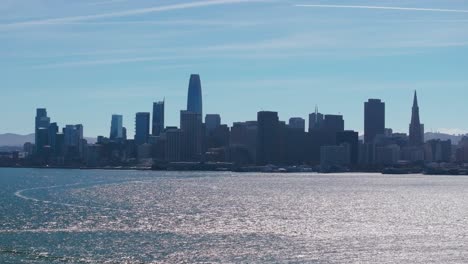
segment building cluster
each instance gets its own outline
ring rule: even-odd
[[[308,126],[306,130],[306,120],[300,117],[291,117],[288,123],[280,120],[277,112],[263,111],[257,113],[257,119],[252,121],[236,122],[230,127],[222,122],[219,114],[207,114],[203,121],[201,84],[200,76],[195,74],[190,77],[186,110],[180,111],[180,127],[165,126],[165,100],[153,104],[152,112],[140,112],[135,114],[135,134],[133,139],[128,138],[122,115],[112,115],[109,137],[99,136],[95,144],[89,144],[83,137],[83,125],[66,125],[61,131],[56,123],[51,123],[45,109],[37,109],[35,124],[35,144],[27,143],[24,147],[30,161],[36,165],[101,167],[110,166],[151,166],[163,169],[174,168],[179,169],[204,164],[218,164],[218,168],[223,165],[247,168],[273,167],[292,168],[318,168],[323,171],[362,170],[380,169],[403,164],[415,164],[468,162],[468,138],[463,139],[459,146],[452,146],[452,142],[439,140],[424,141],[424,126],[420,121],[417,95],[415,91],[409,130],[409,134],[395,133],[385,125],[385,103],[378,99],[370,99],[364,103],[364,139],[360,139],[358,132],[345,129],[344,116],[319,113],[317,106],[308,118]]]

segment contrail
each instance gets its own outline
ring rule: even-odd
[[[445,9],[427,8],[418,8],[402,7],[380,6],[372,6],[350,5],[332,5],[310,4],[297,4],[294,6],[299,7],[324,8],[333,8],[354,9],[373,9],[390,10],[411,11],[415,11],[436,12],[442,12],[463,13],[468,13],[468,10]]]
[[[60,24],[98,19],[113,18],[120,17],[124,17],[160,12],[194,8],[210,6],[241,3],[261,2],[265,2],[267,0],[205,0],[203,1],[192,2],[153,7],[127,10],[116,12],[105,13],[92,15],[75,16],[37,20],[18,22],[0,25],[0,29],[18,26],[33,26],[37,25]]]

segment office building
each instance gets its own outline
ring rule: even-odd
[[[420,123],[419,109],[417,95],[416,90],[414,93],[414,97],[412,111],[411,122],[409,126],[409,142],[410,146],[417,147],[421,146],[424,142],[424,125]]]
[[[289,119],[289,128],[296,129],[298,129],[302,131],[305,131],[305,120],[303,118],[297,117],[293,117]]]
[[[202,93],[200,76],[197,74],[192,74],[190,77],[189,85],[188,89],[187,110],[189,112],[200,114],[202,117]]]
[[[279,121],[277,112],[262,111],[257,113],[257,122],[258,126],[257,137],[257,165],[277,164],[279,162],[278,158],[280,149],[279,142]]]
[[[193,112],[187,111],[180,111],[180,128],[183,133],[182,156],[183,161],[200,161],[202,157],[203,128],[202,123],[202,119],[201,114]]]
[[[365,102],[364,109],[364,143],[374,143],[375,137],[378,135],[385,135],[385,103],[378,99],[369,99],[368,102]]]
[[[165,123],[165,101],[163,100],[164,101],[154,102],[153,105],[152,128],[152,135],[155,136],[160,136],[160,134],[164,131]]]
[[[112,115],[111,124],[110,135],[110,139],[113,140],[119,139],[123,139],[123,116],[121,115]]]
[[[205,117],[205,126],[207,135],[209,135],[211,131],[215,130],[217,128],[221,125],[221,118],[219,114],[207,114]]]
[[[148,141],[150,129],[150,113],[146,112],[139,112],[141,113],[136,113],[135,124],[135,133],[134,140],[135,138],[135,143],[137,146],[140,145],[147,143]]]
[[[318,112],[318,108],[316,105],[315,112],[310,114],[309,115],[309,127],[308,132],[320,130],[322,129],[324,117],[323,114],[322,114]]]

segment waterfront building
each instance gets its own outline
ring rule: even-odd
[[[358,132],[347,130],[349,131],[338,132],[336,135],[336,143],[337,145],[348,144],[350,149],[350,163],[354,165],[358,164],[359,156],[359,136]]]
[[[452,159],[452,145],[451,140],[447,140],[433,139],[434,140],[430,140],[425,143],[425,161],[428,162],[450,162]]]
[[[164,157],[166,161],[170,162],[174,162],[181,161],[182,155],[181,153],[182,149],[183,132],[179,129],[176,127],[168,127],[170,128],[166,128],[165,133],[166,140],[165,145]]]
[[[323,170],[327,170],[333,167],[342,167],[350,165],[350,146],[346,143],[339,146],[322,146],[320,149],[320,166]]]
[[[397,164],[400,158],[400,147],[395,144],[391,144],[393,145],[381,146],[377,146],[375,149],[375,163],[378,165],[393,165]]]

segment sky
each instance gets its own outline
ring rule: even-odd
[[[151,112],[152,102],[166,99],[166,125],[179,125],[179,111],[186,108],[187,91],[190,74],[197,73],[201,75],[203,95],[203,113],[220,113],[223,124],[256,119],[256,113],[261,110],[278,111],[281,121],[293,117],[306,117],[318,106],[320,112],[327,114],[343,114],[346,128],[363,132],[364,102],[370,98],[380,98],[386,103],[386,126],[400,132],[407,132],[410,119],[413,91],[417,90],[422,121],[427,131],[454,133],[468,133],[468,0],[347,0],[343,1],[285,0],[101,0],[0,0],[0,133],[16,133],[25,134],[33,132],[35,108],[46,107],[52,120],[60,126],[83,123],[85,136],[109,135],[111,114],[123,114],[129,137],[133,136],[135,112]]]

